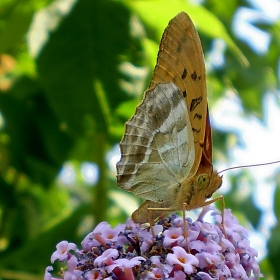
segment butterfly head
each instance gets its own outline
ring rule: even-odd
[[[194,176],[185,182],[182,183],[182,191],[180,196],[183,200],[177,202],[177,206],[179,204],[185,203],[188,205],[187,210],[195,209],[204,206],[206,200],[212,197],[213,193],[217,191],[221,187],[222,183],[222,176],[218,175],[216,171],[213,171],[209,173],[201,173]]]
[[[197,178],[197,190],[204,194],[204,197],[207,199],[211,198],[213,193],[218,190],[221,186],[222,182],[222,176],[219,176],[216,171],[212,171],[210,174],[204,173],[200,174]]]

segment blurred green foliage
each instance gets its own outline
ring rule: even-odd
[[[5,0],[0,3],[0,176],[0,279],[41,279],[45,269],[50,263],[50,257],[57,243],[62,240],[79,243],[85,235],[100,221],[107,220],[112,226],[124,221],[130,211],[126,207],[130,200],[135,203],[138,199],[119,190],[116,185],[115,174],[106,159],[107,154],[120,140],[123,133],[124,123],[133,113],[149,81],[155,63],[160,37],[169,20],[182,10],[187,11],[197,26],[206,55],[210,51],[214,38],[222,38],[228,47],[225,53],[225,66],[210,73],[208,79],[210,112],[213,104],[222,97],[227,89],[234,89],[240,97],[246,111],[262,117],[262,97],[267,90],[276,90],[278,85],[277,72],[280,45],[279,22],[261,27],[272,35],[272,39],[268,53],[258,56],[244,43],[235,38],[231,26],[233,17],[239,7],[247,4],[242,1],[225,1],[211,0],[205,1],[203,6],[186,1],[128,1],[87,0],[63,1],[43,1]],[[239,178],[232,178],[232,190],[226,197],[227,206],[233,209],[234,213],[245,219],[244,224],[250,223],[256,230],[260,221],[260,212],[250,196],[243,201],[235,199]],[[280,279],[278,260],[280,256],[279,235],[279,225],[277,225],[270,236],[268,257],[261,263],[265,279]],[[95,162],[99,168],[99,181],[93,186],[87,186],[79,170],[83,162]],[[67,185],[57,178],[64,163],[70,163],[76,171],[75,184]],[[229,134],[214,131],[214,147],[226,159]],[[279,205],[280,196],[277,190],[274,204]],[[275,206],[275,214],[279,216],[279,207]]]

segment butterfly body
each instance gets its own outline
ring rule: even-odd
[[[190,178],[185,178],[182,182],[178,182],[169,186],[166,190],[162,190],[168,194],[168,195],[164,201],[160,202],[156,201],[146,200],[137,210],[133,212],[132,217],[133,221],[139,223],[143,223],[150,222],[149,218],[153,220],[160,216],[164,212],[171,212],[197,209],[198,208],[208,204],[206,200],[212,197],[212,194],[218,190],[222,184],[222,177],[218,175],[216,171],[214,171],[209,174],[205,173],[197,174]]]
[[[211,130],[207,106],[205,71],[202,48],[198,35],[188,15],[184,13],[180,13],[170,22],[163,35],[158,56],[157,62],[149,88],[145,93],[143,101],[136,109],[134,116],[126,123],[125,132],[120,144],[121,154],[121,159],[117,164],[117,181],[120,188],[129,191],[147,200],[132,214],[132,219],[136,222],[142,223],[147,222],[149,218],[155,219],[165,211],[189,210],[201,207],[207,204],[206,200],[221,186],[222,178],[213,170],[212,161],[212,149]]]

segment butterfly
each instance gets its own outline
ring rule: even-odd
[[[195,209],[209,204],[221,198],[216,198],[209,201],[212,195],[222,185],[222,176],[213,170],[212,159],[212,146],[211,129],[208,110],[206,87],[206,75],[203,52],[199,36],[190,18],[185,12],[181,12],[170,21],[162,36],[156,64],[149,87],[146,91],[142,102],[136,109],[135,113],[125,126],[125,132],[120,144],[121,158],[117,165],[117,183],[120,188],[133,193],[137,196],[147,200],[132,214],[132,218],[135,222],[144,223],[149,221],[149,217],[154,220],[164,212]]]

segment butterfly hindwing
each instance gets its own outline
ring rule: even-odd
[[[182,94],[178,87],[171,82],[166,84],[159,84],[153,89],[146,92],[144,100],[137,108],[134,116],[126,123],[126,131],[120,145],[122,157],[120,162],[117,163],[117,173],[118,185],[122,188],[130,191],[141,197],[154,201],[161,201],[165,199],[167,192],[163,191],[174,184],[179,184],[185,176],[189,173],[194,161],[195,156],[194,151],[193,134],[190,128],[190,125],[187,108]]]

